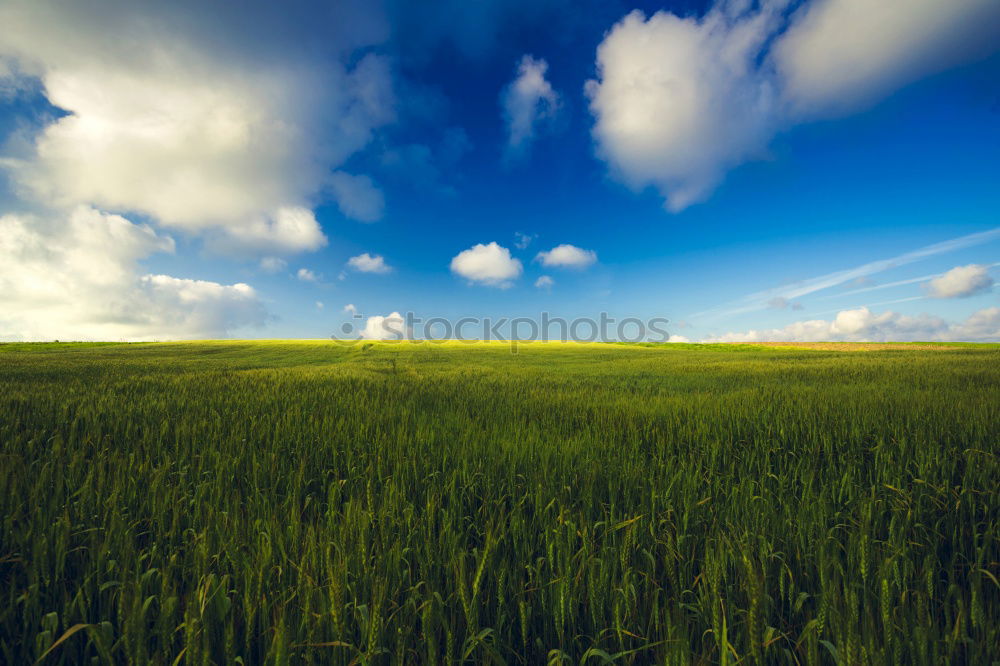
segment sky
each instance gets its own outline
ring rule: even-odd
[[[530,318],[667,320],[669,341],[868,340],[1000,341],[1000,4],[993,0],[735,0],[626,3],[613,0],[273,2],[0,0],[0,340],[149,340],[237,338],[420,337],[442,333],[397,324],[404,319]]]

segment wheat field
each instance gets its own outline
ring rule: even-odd
[[[476,344],[285,342],[0,345],[0,661],[9,664],[760,664],[985,664],[1000,657],[1000,346],[848,352],[734,345],[649,346],[554,344]]]

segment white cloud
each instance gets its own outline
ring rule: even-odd
[[[139,320],[145,325],[138,337],[163,339],[227,337],[232,329],[250,326],[259,327],[266,323],[267,315],[254,289],[246,284],[240,283],[225,285],[209,281],[186,279],[163,275],[147,275],[140,278],[141,285],[147,288],[148,308],[144,302]],[[130,333],[122,336],[131,339],[138,336]]]
[[[462,251],[452,259],[450,267],[454,273],[471,281],[491,286],[506,288],[510,286],[513,280],[521,275],[523,268],[520,260],[512,257],[509,250],[494,242],[487,244],[478,244],[469,249]]]
[[[268,256],[262,258],[259,263],[259,266],[262,271],[269,273],[276,273],[284,270],[287,266],[287,261],[278,257]]]
[[[383,193],[374,184],[371,178],[365,175],[354,175],[339,171],[332,174],[331,179],[331,187],[340,209],[343,214],[353,219],[364,222],[373,222],[381,219],[384,213],[385,202]]]
[[[762,309],[775,298],[794,299],[846,283],[866,279],[871,275],[913,263],[930,257],[994,241],[1000,238],[1000,227],[989,230],[970,234],[930,245],[892,257],[873,261],[848,269],[833,272],[787,285],[750,294],[731,304],[692,314],[691,317],[732,315]],[[878,286],[851,291],[841,295],[863,292],[882,287]],[[893,286],[912,283],[907,280],[893,283],[884,286]]]
[[[597,261],[596,252],[584,249],[568,244],[561,244],[548,251],[539,252],[535,259],[543,264],[541,265],[552,267],[586,268]]]
[[[67,340],[134,340],[224,337],[237,328],[263,325],[268,317],[254,289],[246,284],[223,285],[213,282],[178,278],[165,275],[140,275],[138,261],[155,252],[173,252],[173,240],[134,222],[81,205],[64,220],[10,214],[0,217],[0,338],[18,340],[62,339]]]
[[[1000,307],[991,307],[974,312],[961,326],[961,339],[972,341],[1000,341]]]
[[[534,286],[537,288],[543,288],[547,289],[551,288],[554,284],[554,280],[550,276],[546,275],[542,275],[535,281]]]
[[[298,270],[296,274],[297,278],[301,281],[313,282],[317,282],[318,279],[315,273],[309,269],[303,267]]]
[[[360,15],[354,3],[339,3],[310,22],[262,3],[231,13],[205,3],[186,4],[124,3],[31,2],[14,0],[0,5],[0,54],[16,58],[21,67],[40,79],[49,102],[69,112],[34,136],[34,151],[15,162],[11,172],[22,193],[57,207],[88,203],[106,210],[143,212],[162,224],[197,233],[212,229],[234,237],[235,249],[274,247],[279,253],[314,249],[326,242],[307,206],[323,188],[329,172],[367,144],[375,130],[395,118],[388,59],[372,54],[352,59],[353,49],[382,40],[386,32],[372,21],[354,20],[350,31],[335,27]],[[333,35],[318,35],[314,25],[323,24]],[[318,47],[331,57],[307,58]]]
[[[600,80],[587,82],[586,91],[596,120],[593,131],[599,153],[625,183],[638,190],[652,184],[662,192],[669,210],[678,211],[705,198],[719,182],[725,170],[762,153],[773,130],[775,94],[771,84],[755,75],[754,59],[779,18],[773,10],[741,14],[714,9],[703,19],[683,18],[661,11],[646,20],[639,10],[630,13],[608,33],[596,52]]]
[[[865,307],[839,312],[833,320],[811,320],[795,322],[782,328],[753,330],[707,338],[706,342],[744,342],[789,341],[813,342],[828,341],[877,342],[902,341],[1000,341],[1000,308],[988,308],[974,313],[963,322],[951,323],[931,315],[908,316],[891,311],[875,314]]]
[[[372,316],[367,319],[365,328],[359,333],[360,337],[373,340],[400,339],[408,337],[403,317],[397,312],[393,312],[386,316]]]
[[[671,334],[666,342],[673,343],[689,343],[690,339],[684,336],[679,335],[675,335]]]
[[[261,217],[245,220],[240,226],[227,228],[223,233],[210,235],[207,240],[210,247],[217,251],[235,254],[251,254],[262,251],[289,254],[318,249],[327,245],[327,239],[323,232],[312,211],[303,207],[285,207],[277,210],[273,217]]]
[[[794,114],[827,116],[848,111],[872,101],[925,74],[943,69],[996,47],[996,31],[1000,26],[1000,6],[993,0],[884,0],[820,0],[807,4],[793,16],[791,25],[775,44],[773,59],[782,80],[783,95]]]
[[[638,9],[627,15],[609,31],[597,51],[598,80],[587,82],[586,90],[595,120],[593,132],[598,154],[608,162],[614,174],[633,189],[655,186],[664,197],[667,209],[677,212],[708,197],[730,168],[763,156],[774,133],[805,120],[843,112],[893,92],[896,88],[930,71],[998,47],[990,32],[1000,27],[1000,5],[993,0],[886,0],[875,3],[864,0],[815,0],[787,17],[783,0],[753,3],[736,0],[719,0],[702,18],[682,18],[661,10],[647,19]]]
[[[72,221],[88,210],[108,228],[132,230],[105,243],[86,246],[86,266],[101,266],[102,275],[69,278],[64,263],[81,252],[68,243],[97,235],[100,224],[61,233],[67,213],[5,218],[6,225],[20,229],[20,241],[41,247],[28,264],[8,260],[0,269],[5,291],[0,297],[4,333],[28,337],[158,338],[220,336],[235,327],[262,323],[267,317],[252,287],[140,274],[138,259],[162,248],[147,245],[135,256],[115,244],[140,240],[145,227],[99,213],[97,209],[145,216],[155,225],[202,237],[209,249],[254,258],[265,254],[259,269],[274,273],[288,267],[284,255],[321,248],[328,242],[311,208],[331,192],[328,175],[369,144],[377,131],[396,117],[389,57],[367,52],[390,35],[378,6],[356,0],[302,10],[259,0],[243,2],[238,9],[202,2],[132,3],[116,0],[95,3],[66,0],[11,0],[0,3],[0,92],[39,95],[66,113],[52,114],[44,127],[27,121],[8,144],[10,157],[0,163],[26,209],[73,210]],[[53,289],[44,302],[23,296],[43,287]],[[7,240],[8,255],[24,260],[23,247]],[[371,214],[341,192],[337,203]],[[149,230],[159,242],[173,242]]]
[[[358,312],[357,308],[353,303],[349,303],[343,307],[343,312],[349,313],[353,315],[357,314]]]
[[[542,123],[554,117],[559,106],[559,97],[545,77],[548,67],[547,61],[540,59],[536,59],[530,55],[524,55],[519,63],[517,76],[505,89],[501,97],[504,118],[507,125],[509,151],[519,152],[534,138],[537,127]]]
[[[926,284],[927,291],[933,298],[957,298],[970,296],[989,290],[994,285],[994,280],[988,273],[988,266],[971,264],[966,266],[956,267],[937,277]]]
[[[318,310],[323,310],[325,307],[324,303],[320,301],[315,301],[315,305]]]
[[[360,272],[382,274],[391,272],[392,267],[387,264],[381,255],[370,255],[368,252],[352,257],[348,260],[347,265],[352,268]]]

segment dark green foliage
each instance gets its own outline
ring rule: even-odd
[[[985,348],[844,353],[790,350],[553,345],[522,345],[517,356],[501,345],[377,344],[364,350],[330,343],[192,343],[180,345],[0,347],[0,662],[173,664],[396,663],[763,663],[984,664],[997,657],[1000,644],[1000,489],[1000,350]]]

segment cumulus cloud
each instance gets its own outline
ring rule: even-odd
[[[994,32],[1000,25],[1000,5],[993,0],[917,0],[870,3],[865,0],[814,0],[788,16],[785,1],[773,0],[754,3],[733,0],[719,0],[702,18],[682,17],[661,10],[648,18],[636,9],[611,29],[597,49],[598,80],[588,81],[585,88],[595,120],[593,131],[597,151],[618,178],[636,190],[652,185],[662,193],[667,209],[676,212],[707,198],[730,168],[765,155],[770,140],[778,131],[804,121],[846,112],[872,101],[933,70],[997,48]]]
[[[935,298],[958,298],[971,296],[991,289],[994,283],[993,279],[988,273],[988,267],[983,265],[972,264],[965,266],[956,267],[929,281],[925,286],[928,293]]]
[[[379,220],[383,216],[385,204],[383,193],[374,184],[370,177],[363,175],[353,175],[339,171],[331,175],[331,186],[339,208],[344,215],[353,219],[364,222],[373,222]]]
[[[726,169],[762,153],[773,130],[775,93],[769,81],[755,75],[755,58],[781,15],[772,10],[736,14],[716,7],[702,19],[683,18],[661,11],[647,19],[638,9],[629,14],[609,32],[597,50],[599,80],[587,82],[586,90],[595,119],[593,133],[599,153],[623,181],[637,190],[653,184],[662,192],[669,210],[678,211],[705,198],[718,183]]]
[[[309,269],[303,267],[298,270],[296,276],[300,281],[313,282],[317,282],[318,279],[315,273]]]
[[[371,51],[389,36],[378,6],[356,0],[317,6],[249,0],[238,7],[187,0],[165,3],[134,3],[125,1],[13,0],[0,3],[0,97],[15,95],[35,105],[60,111],[36,115],[17,127],[1,166],[25,208],[49,211],[39,216],[15,216],[23,241],[52,246],[33,255],[29,266],[3,266],[6,310],[0,318],[13,334],[38,337],[181,337],[225,335],[230,328],[263,322],[265,313],[252,287],[140,274],[136,257],[124,258],[116,243],[142,237],[142,226],[122,227],[106,215],[104,227],[132,229],[128,234],[88,248],[87,262],[108,268],[108,277],[84,279],[63,289],[66,298],[49,297],[45,310],[22,295],[65,276],[64,259],[74,255],[66,238],[91,237],[100,224],[59,232],[55,227],[81,217],[80,210],[117,212],[202,238],[210,250],[250,258],[265,255],[259,269],[274,273],[288,267],[283,255],[319,249],[328,242],[311,209],[327,195],[360,216],[373,216],[373,210],[331,187],[329,174],[369,144],[380,128],[395,121],[395,105],[390,59]]]
[[[385,261],[381,255],[371,255],[367,252],[350,258],[347,263],[349,267],[361,272],[383,274],[391,272],[392,268]]]
[[[873,2],[866,0],[820,0],[804,5],[792,18],[791,24],[774,46],[773,59],[781,79],[783,96],[793,114],[826,116],[851,110],[872,101],[921,76],[983,54],[996,46],[996,31],[1000,26],[1000,9],[994,0],[917,0]]]
[[[472,282],[503,288],[511,287],[512,281],[521,275],[523,268],[522,263],[517,259],[512,257],[509,249],[501,246],[494,241],[487,244],[479,244],[461,252],[452,259],[450,267],[454,273]]]
[[[385,317],[380,315],[368,317],[365,327],[359,334],[362,338],[374,340],[399,339],[403,339],[408,337],[408,333],[405,328],[405,322],[402,316],[397,312],[393,312]]]
[[[220,232],[213,230],[206,238],[207,246],[218,252],[239,255],[255,254],[262,251],[289,254],[318,249],[326,245],[328,241],[312,211],[303,207],[284,207],[277,210],[272,218],[261,216],[243,221],[239,226],[229,227]]]
[[[41,340],[57,338],[75,340],[137,340],[224,337],[236,328],[264,325],[268,316],[253,287],[240,283],[230,285],[139,272],[138,260],[157,252],[173,252],[174,242],[146,225],[135,224],[121,216],[103,213],[90,207],[79,206],[65,220],[11,214],[0,217],[0,338],[11,340]]]
[[[330,170],[367,145],[376,129],[394,119],[394,103],[388,59],[371,53],[356,58],[356,49],[379,42],[387,34],[376,19],[367,20],[354,2],[339,3],[308,19],[265,3],[254,3],[234,13],[208,3],[100,3],[13,0],[0,6],[0,54],[16,59],[20,66],[40,81],[48,102],[68,112],[33,137],[33,150],[12,163],[12,176],[24,195],[59,207],[87,203],[106,210],[140,212],[163,224],[197,233],[212,229],[236,239],[232,247],[273,247],[282,253],[316,249],[326,241],[308,207],[323,188]]]
[[[1000,308],[988,308],[974,313],[963,322],[950,323],[941,318],[925,314],[910,316],[890,311],[877,314],[864,307],[838,312],[833,320],[811,320],[795,322],[782,328],[754,330],[727,333],[723,335],[706,339],[707,342],[744,342],[789,341],[811,342],[832,341],[872,342],[905,341],[1000,341]]]
[[[966,319],[961,326],[961,335],[959,339],[965,339],[971,341],[1000,341],[1000,307],[990,307],[975,312]]]
[[[547,289],[551,288],[554,284],[554,280],[550,276],[546,275],[542,275],[535,281],[534,286],[537,288],[543,288]]]
[[[550,267],[576,268],[580,269],[588,267],[597,261],[596,252],[584,249],[568,244],[561,244],[548,251],[539,252],[535,259],[543,265]]]
[[[500,98],[508,136],[508,155],[519,152],[534,138],[537,128],[554,117],[559,106],[559,97],[545,77],[548,67],[547,61],[525,54],[519,63],[517,76],[505,89]]]
[[[358,311],[356,307],[353,303],[349,303],[343,307],[343,312],[348,313],[354,315],[358,313]]]

